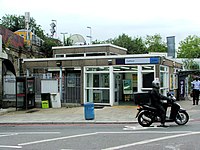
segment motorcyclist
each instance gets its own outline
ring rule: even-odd
[[[158,126],[161,127],[167,127],[169,126],[165,125],[166,114],[166,110],[164,109],[163,104],[161,100],[168,100],[170,101],[171,99],[159,93],[160,86],[160,82],[158,80],[154,80],[152,83],[152,91],[150,92],[151,94],[151,105],[155,107],[156,108],[157,108],[159,115],[161,119],[161,125]]]

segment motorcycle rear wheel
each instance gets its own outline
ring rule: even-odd
[[[178,113],[175,119],[175,123],[179,125],[185,125],[189,120],[189,116],[187,112],[183,111],[184,112],[178,112]]]
[[[148,111],[145,111],[141,112],[138,116],[138,122],[141,126],[145,127],[149,127],[153,122],[153,119],[150,112]]]

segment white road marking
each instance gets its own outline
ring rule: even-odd
[[[30,135],[37,134],[60,134],[60,132],[16,132],[18,133],[12,132],[2,132],[4,133],[0,133],[0,137],[4,137],[18,135],[22,134],[20,135],[27,134],[32,134]],[[0,145],[0,148],[8,148],[19,149],[23,147],[21,146],[14,146],[4,145]]]
[[[0,137],[4,137],[11,136],[11,134],[8,134],[4,135],[0,135]]]
[[[3,132],[1,133],[0,134],[14,135],[25,134],[60,134],[60,132]]]
[[[98,134],[96,132],[94,133],[90,133],[75,135],[69,136],[56,138],[48,139],[37,141],[30,142],[18,144],[19,146],[23,146],[28,145],[41,143],[54,141],[59,140],[67,139],[72,138],[80,137],[93,135]]]
[[[180,150],[180,147],[184,144],[178,144],[180,145],[173,146],[171,145],[165,146],[165,148],[175,150]]]
[[[197,134],[200,134],[200,132],[191,132],[189,133],[181,134],[169,136],[165,136],[165,137],[158,138],[147,140],[142,141],[134,143],[122,145],[114,147],[112,147],[104,149],[102,150],[111,150],[120,149],[133,146],[138,145],[147,144],[148,143],[164,140],[174,138],[185,136]]]
[[[125,130],[139,130],[152,129],[159,128],[156,126],[149,127],[135,126],[126,126],[122,129]]]
[[[141,131],[127,132],[126,131],[122,132],[121,131],[119,132],[96,132],[99,134],[131,134],[140,133],[138,134],[143,133],[143,134],[146,133],[152,133],[155,134],[153,133],[162,134],[179,134],[186,133],[190,133],[193,131],[167,131],[169,132],[163,131]]]
[[[23,147],[21,146],[10,146],[4,145],[0,145],[0,148],[7,148],[20,149]]]
[[[160,134],[167,133],[173,133],[171,132],[155,131],[137,131],[133,132],[98,132],[90,133],[75,135],[70,136],[62,137],[55,138],[42,140],[30,142],[18,144],[20,146],[22,146],[34,144],[42,143],[54,141],[67,139],[79,137],[90,136],[90,135],[103,134],[126,134],[141,133],[162,133]],[[190,131],[176,131],[178,132],[172,132],[175,133],[179,134],[182,133],[187,134],[192,132]]]
[[[5,133],[2,135],[0,135],[0,137],[4,137],[9,136],[17,135],[17,133]]]
[[[32,134],[30,135],[37,134],[60,134],[60,132],[16,132],[18,133],[12,132],[2,132],[4,133],[0,133],[0,137],[4,137],[18,135],[22,134],[20,135],[25,134]],[[21,146],[14,146],[4,145],[0,145],[0,148],[7,148],[20,149],[23,147]]]

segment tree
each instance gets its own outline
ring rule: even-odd
[[[14,32],[21,29],[26,29],[25,24],[25,16],[19,15],[20,16],[14,15],[6,15],[2,17],[1,22],[2,22],[1,25],[7,28],[13,32]],[[30,18],[29,29],[39,37],[43,39],[45,35],[44,34],[43,30],[41,29],[41,25],[37,25],[35,19],[31,17],[32,18]]]
[[[67,46],[72,46],[72,39],[71,41],[70,37],[67,37],[65,40],[64,45]]]
[[[112,44],[113,43],[113,39],[109,38],[111,39],[109,39],[105,41],[100,41],[96,39],[95,41],[92,41],[92,44]]]
[[[45,37],[44,42],[43,46],[42,44],[40,51],[44,53],[46,58],[52,57],[53,52],[52,51],[52,47],[60,45],[61,46],[62,45],[60,41],[56,39],[49,37]]]
[[[183,63],[185,69],[190,70],[198,70],[200,67],[198,63],[191,59],[186,59],[188,60],[184,60]]]
[[[132,39],[133,38],[125,34],[121,34],[123,35],[120,35],[116,38],[112,40],[112,44],[123,47],[127,49],[127,53],[130,54],[141,54],[146,53],[146,48],[145,44],[142,39],[141,37],[134,37],[136,38]]]
[[[133,47],[132,52],[130,49],[129,53],[132,54],[142,54],[147,53],[147,49],[145,43],[141,37],[136,37],[132,40],[133,44]]]
[[[161,34],[156,34],[152,36],[148,35],[146,36],[145,43],[147,47],[147,51],[150,52],[167,52],[167,46],[165,42],[163,41],[161,36],[159,35]]]
[[[24,29],[25,27],[25,25],[24,16],[8,15],[6,13],[6,15],[2,17],[1,21],[1,25],[7,28],[13,32],[14,32],[20,29]]]
[[[52,57],[52,46],[59,46],[61,45],[61,41],[57,40],[58,39],[49,38],[48,35],[46,35],[44,34],[44,30],[42,30],[41,25],[37,25],[35,19],[31,17],[30,19],[29,28],[33,33],[39,37],[44,40],[44,44],[41,48],[40,51],[44,53],[44,55],[48,57]],[[6,15],[2,17],[1,21],[1,25],[10,30],[14,32],[21,29],[25,29],[25,16],[19,15],[21,16],[13,15]],[[70,41],[68,41],[68,44],[70,44]]]
[[[178,48],[178,58],[200,58],[200,37],[199,37],[195,35],[191,36],[191,35],[187,37],[185,38],[187,39],[185,39],[179,43],[180,46]]]

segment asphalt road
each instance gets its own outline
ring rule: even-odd
[[[196,150],[200,149],[200,144],[199,140],[200,134],[199,128],[200,124],[200,120],[197,118],[190,121],[187,125],[179,126],[174,123],[168,123],[169,127],[167,128],[163,128],[157,127],[157,124],[154,124],[154,126],[147,128],[142,127],[137,124],[127,124],[129,125],[121,124],[59,124],[55,125],[51,124],[39,125],[0,125],[0,150],[20,149],[27,150],[83,150],[97,149],[111,150],[115,149],[136,150],[156,150]]]

